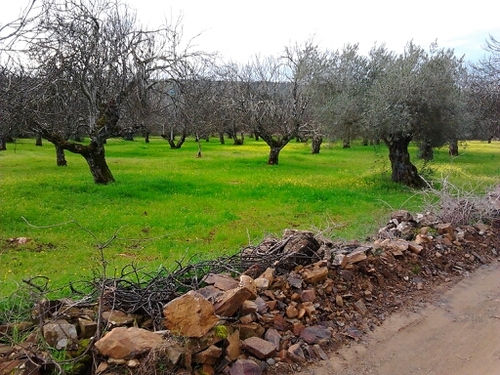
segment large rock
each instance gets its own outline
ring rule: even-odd
[[[65,320],[57,320],[57,321],[44,324],[43,329],[43,334],[45,339],[50,346],[59,350],[65,348],[72,342],[77,340],[77,330],[75,325],[69,323]]]
[[[135,358],[153,349],[162,344],[164,340],[158,334],[139,328],[132,327],[128,328],[124,327],[117,327],[110,331],[101,339],[95,343],[95,346],[102,355],[112,358],[119,359],[128,359]]]
[[[215,313],[221,316],[229,317],[233,315],[242,305],[245,301],[249,299],[253,294],[248,288],[240,286],[240,287],[226,291],[216,302],[214,306],[215,310]]]
[[[213,305],[197,292],[189,291],[188,293],[173,300],[166,305],[163,312],[165,317],[164,324],[174,334],[189,337],[202,337],[211,329],[216,325],[219,320],[215,314]]]
[[[300,264],[307,264],[311,262],[311,259],[318,259],[317,251],[319,250],[320,246],[313,233],[308,231],[285,230],[284,237],[290,237],[290,239],[285,246],[283,250],[283,254],[289,254],[292,256],[287,261]]]

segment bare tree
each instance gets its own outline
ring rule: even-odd
[[[500,138],[500,45],[500,41],[490,34],[485,44],[485,50],[489,53],[474,66],[468,87],[470,95],[470,106],[476,110],[475,133],[476,137],[490,141],[494,138]]]
[[[43,108],[34,108],[30,120],[30,126],[58,147],[83,156],[88,164],[95,183],[102,184],[113,182],[114,178],[106,162],[104,145],[110,137],[123,136],[127,123],[121,114],[136,112],[139,118],[147,109],[147,93],[158,80],[166,80],[172,77],[177,78],[178,66],[187,61],[187,50],[182,49],[178,23],[150,31],[139,28],[134,15],[127,6],[117,1],[100,0],[54,1],[37,24],[37,36],[31,41],[29,56],[36,64],[36,72],[39,76],[74,83],[78,91],[78,97],[83,99],[85,104],[78,114],[84,122],[91,143],[85,144],[69,140],[63,136],[57,122],[47,120]],[[83,125],[74,123],[74,127]]]
[[[293,48],[285,50],[285,55],[280,58],[269,57],[263,60],[256,57],[252,62],[244,67],[241,73],[242,107],[246,117],[257,134],[267,143],[270,148],[268,163],[272,165],[278,164],[280,151],[293,139],[298,136],[300,129],[303,124],[304,116],[310,98],[306,95],[304,82],[307,77],[305,73],[307,65],[307,51]]]

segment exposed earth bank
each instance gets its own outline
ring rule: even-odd
[[[411,308],[392,315],[378,328],[358,342],[345,346],[333,354],[330,359],[296,373],[306,375],[331,375],[335,374],[350,375],[386,375],[390,374],[409,375],[444,375],[448,374],[461,375],[479,374],[484,375],[500,375],[500,265],[498,261],[483,266],[455,285],[443,285],[436,289],[431,301],[424,306]]]

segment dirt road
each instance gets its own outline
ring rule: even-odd
[[[341,349],[329,360],[303,370],[300,374],[307,375],[425,375],[500,375],[500,262],[495,262],[490,265],[482,267],[454,286],[438,290],[433,302],[417,311],[397,313],[389,318],[363,341]]]

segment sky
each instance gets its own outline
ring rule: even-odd
[[[279,55],[286,47],[312,39],[321,47],[332,50],[340,49],[347,43],[359,43],[361,53],[366,53],[371,47],[385,43],[390,50],[400,53],[410,40],[427,49],[435,40],[440,47],[453,48],[458,56],[465,55],[466,60],[476,61],[486,53],[482,47],[490,34],[500,39],[500,1],[490,0],[459,1],[455,0],[421,0],[417,1],[397,0],[254,0],[247,1],[236,0],[123,0],[137,10],[138,18],[143,25],[154,27],[167,20],[182,18],[184,37],[188,39],[195,37],[193,43],[199,51],[219,52],[224,59],[239,62],[245,62],[255,55]],[[0,0],[0,24],[5,23],[9,16],[14,16],[22,6],[24,0]]]

